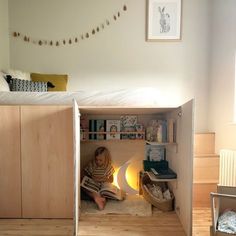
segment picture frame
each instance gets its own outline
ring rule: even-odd
[[[181,40],[181,18],[182,12],[181,14],[182,6],[182,0],[147,0],[147,21],[146,40],[149,41],[176,41]]]

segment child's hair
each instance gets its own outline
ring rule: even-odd
[[[107,167],[110,163],[111,165],[111,156],[109,150],[105,147],[101,146],[103,147],[98,147],[95,151],[95,158],[100,155],[103,154],[104,154],[105,158],[106,165]]]

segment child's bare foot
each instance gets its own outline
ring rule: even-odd
[[[106,203],[106,199],[104,197],[98,196],[94,198],[95,202],[97,205],[99,209],[99,210],[103,210],[104,208]]]

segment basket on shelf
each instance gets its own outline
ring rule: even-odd
[[[148,174],[144,174],[142,177],[141,183],[141,187],[143,195],[144,198],[150,203],[154,206],[163,211],[172,211],[174,208],[174,196],[172,192],[171,194],[171,199],[167,200],[161,200],[159,199],[151,193],[152,192],[148,189],[147,184],[151,184],[153,183],[147,175]],[[156,182],[154,183],[162,188],[166,185],[165,184],[164,182]]]

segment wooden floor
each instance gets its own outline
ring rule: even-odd
[[[80,236],[133,236],[186,236],[176,214],[173,212],[163,213],[155,210],[153,216],[149,217],[123,216],[118,215],[100,216],[88,216],[82,215],[80,223]],[[20,219],[16,220],[10,219],[0,219],[0,236],[72,236],[72,220],[25,220]],[[193,236],[210,236],[209,232],[210,220],[210,209],[198,208],[200,209],[194,209],[193,220],[194,218],[193,227]]]
[[[154,211],[153,216],[149,217],[127,216],[116,215],[96,216],[88,216],[82,215],[81,217],[79,235],[82,236],[131,236],[186,236],[176,214],[173,212],[163,213],[158,211]],[[72,220],[23,220],[21,219],[15,220],[7,219],[9,220],[2,219],[0,222],[0,235],[3,236],[39,236],[72,236]]]
[[[193,211],[193,236],[210,236],[210,232],[209,230],[211,223],[212,225],[211,218],[211,212],[210,208],[194,208]]]

